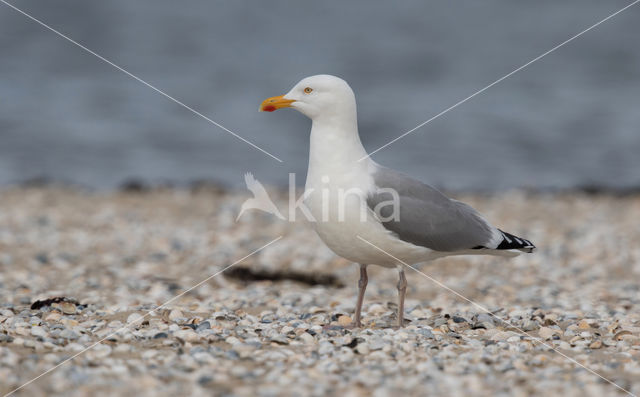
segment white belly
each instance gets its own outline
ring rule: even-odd
[[[394,234],[383,227],[368,208],[365,200],[369,182],[364,178],[355,178],[350,175],[334,175],[329,178],[329,183],[312,179],[307,181],[307,191],[310,191],[305,202],[314,218],[313,226],[321,239],[333,252],[342,257],[361,264],[372,264],[390,267],[394,267],[402,262],[412,264],[433,259],[439,256],[431,250],[401,241]]]

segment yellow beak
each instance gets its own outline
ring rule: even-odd
[[[272,112],[278,109],[287,107],[291,107],[291,104],[296,100],[286,99],[284,98],[284,95],[269,98],[263,101],[258,111],[263,111]]]

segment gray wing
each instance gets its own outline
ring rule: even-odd
[[[378,213],[385,228],[396,233],[401,240],[439,251],[450,252],[485,247],[489,244],[494,237],[495,229],[475,210],[467,204],[448,198],[436,189],[412,178],[387,168],[379,166],[373,177],[377,190],[367,198],[368,207]],[[392,219],[394,209],[392,205],[384,205],[394,199],[388,189],[393,189],[399,196],[399,216]]]

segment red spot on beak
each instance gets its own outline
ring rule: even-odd
[[[262,110],[268,112],[272,112],[276,110],[276,107],[272,105],[265,105]]]

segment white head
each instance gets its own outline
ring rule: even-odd
[[[269,98],[262,102],[259,111],[274,111],[281,108],[288,107],[294,108],[313,120],[327,120],[348,118],[356,120],[356,104],[354,92],[345,81],[337,77],[329,75],[317,75],[305,78],[298,83],[285,95]]]

